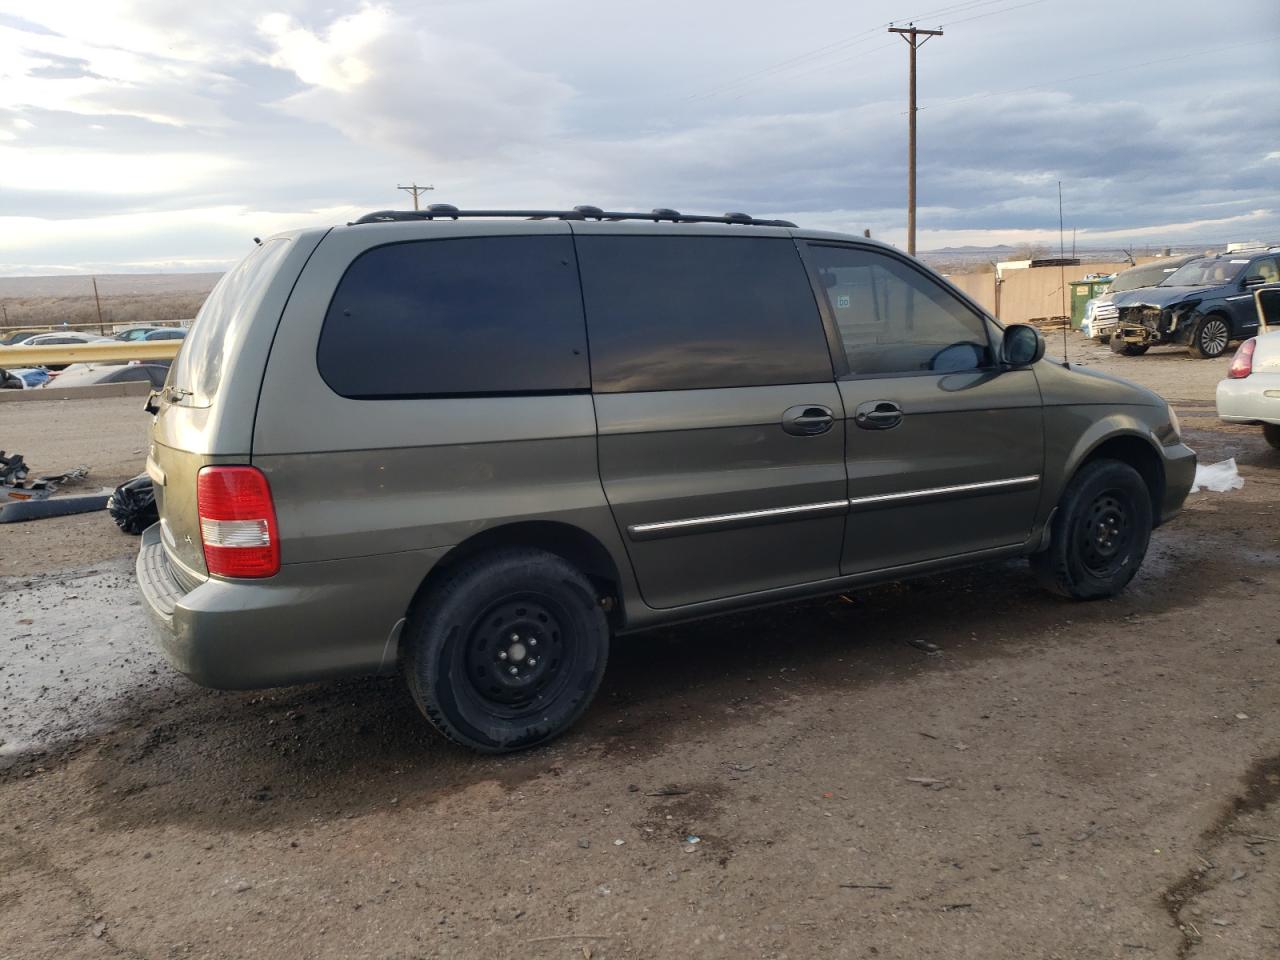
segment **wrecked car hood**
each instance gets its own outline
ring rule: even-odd
[[[1112,302],[1116,307],[1149,306],[1163,308],[1187,300],[1196,300],[1203,299],[1218,288],[1212,287],[1196,287],[1182,286],[1172,287],[1158,286],[1152,287],[1140,288],[1111,295]]]

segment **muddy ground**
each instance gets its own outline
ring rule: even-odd
[[[1280,955],[1280,462],[1255,428],[1227,427],[1213,417],[1212,390],[1229,361],[1192,361],[1174,349],[1126,359],[1075,342],[1072,356],[1145,382],[1176,402],[1189,441],[1207,462],[1235,456],[1247,483],[1239,492],[1193,494],[1183,515],[1155,535],[1145,568],[1122,598],[1080,606],[1042,594],[1022,564],[1006,564],[635,636],[618,642],[599,701],[571,734],[545,749],[501,759],[475,757],[433,736],[396,680],[361,680],[255,693],[207,692],[174,675],[150,648],[130,573],[134,542],[97,517],[45,521],[21,531],[24,560],[12,563],[13,528],[0,529],[6,563],[0,601],[0,957],[633,958],[667,957],[1034,958],[1273,958]],[[5,443],[34,462],[63,464],[68,404],[21,404],[21,424],[0,410]],[[86,458],[107,464],[140,447],[138,429],[108,401]]]

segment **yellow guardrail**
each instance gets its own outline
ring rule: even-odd
[[[176,357],[183,340],[155,340],[151,341],[111,341],[74,344],[25,346],[0,346],[0,368],[16,368],[45,365],[61,365],[86,362],[170,360]]]

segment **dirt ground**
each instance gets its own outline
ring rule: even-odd
[[[37,403],[7,403],[0,406],[0,449],[22,454],[33,476],[55,475],[82,465],[90,468],[89,476],[79,488],[87,492],[103,487],[112,487],[142,472],[146,456],[148,418],[143,411],[143,397],[118,397],[87,400],[53,400]],[[0,531],[5,547],[0,553],[0,576],[57,572],[120,556],[132,545],[122,544],[120,534],[102,515],[79,515],[51,521],[5,525]]]
[[[1023,564],[1005,564],[638,635],[618,641],[598,702],[571,734],[544,749],[500,759],[471,756],[430,733],[396,680],[369,679],[253,693],[203,691],[172,673],[151,649],[130,572],[135,540],[116,533],[103,515],[0,529],[6,576],[0,590],[0,957],[7,958],[632,958],[1213,958],[1247,960],[1280,957],[1280,459],[1255,429],[1222,425],[1213,414],[1213,388],[1230,360],[1192,361],[1175,349],[1124,359],[1074,340],[1072,358],[1143,381],[1173,400],[1202,463],[1236,456],[1246,485],[1239,492],[1192,494],[1183,515],[1155,534],[1145,568],[1121,598],[1077,605],[1041,593]],[[1,444],[44,466],[84,459],[122,478],[140,469],[141,428],[104,401],[71,442],[71,405],[21,404],[22,423],[0,409]]]

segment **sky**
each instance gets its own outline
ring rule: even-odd
[[[909,3],[856,0],[649,0],[642,4],[591,0],[221,0],[201,5],[154,0],[0,0],[0,275],[224,269],[249,250],[253,238],[285,229],[339,223],[370,210],[412,206],[399,184],[433,184],[424,200],[466,207],[559,208],[585,203],[616,209],[748,213],[874,236],[905,247],[908,45],[885,29],[892,21],[945,30],[919,49],[919,248],[1057,242],[1059,180],[1067,225],[1082,246],[1280,240],[1280,4],[1273,0],[1210,4],[1194,0],[913,0]]]

